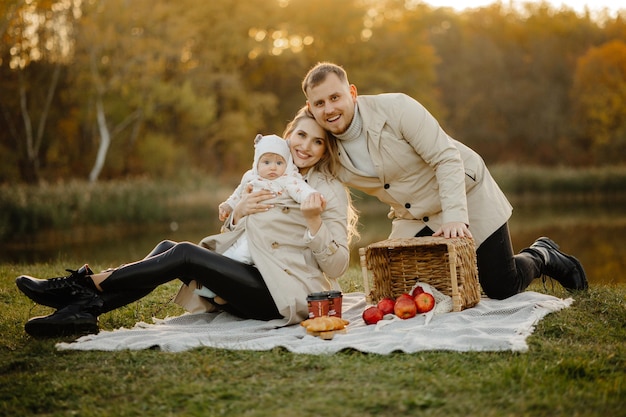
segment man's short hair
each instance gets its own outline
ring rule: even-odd
[[[336,74],[340,81],[348,83],[348,79],[346,71],[341,66],[328,62],[320,62],[310,69],[306,75],[302,83],[302,89],[306,97],[307,94],[307,90],[321,84],[327,77],[330,73]]]

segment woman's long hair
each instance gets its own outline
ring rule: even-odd
[[[338,150],[336,141],[330,139],[328,132],[324,131],[325,134],[324,139],[326,147],[324,154],[314,167],[315,170],[331,177],[337,178],[338,170],[340,163],[338,157]],[[303,106],[296,114],[293,119],[287,125],[282,136],[286,139],[294,132],[300,122],[305,119],[310,119],[315,121],[314,117],[307,106]]]
[[[338,155],[338,149],[336,141],[329,137],[329,133],[325,131],[324,140],[326,145],[324,154],[312,169],[336,180],[340,166]],[[358,212],[353,204],[351,194],[349,188],[344,186],[347,195],[348,207],[347,218],[348,222],[347,227],[347,231],[348,243],[360,236],[357,228],[358,220]],[[307,119],[316,120],[306,105],[299,109],[294,117],[287,125],[284,131],[283,136],[285,139],[289,137],[297,127],[301,120]]]

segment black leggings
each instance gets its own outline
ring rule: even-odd
[[[532,253],[524,252],[514,255],[507,222],[481,243],[477,250],[477,262],[479,274],[479,281],[484,292],[489,297],[495,299],[504,299],[521,292],[536,278],[541,275],[542,260]],[[415,236],[430,236],[433,232],[430,228],[426,227]]]
[[[242,318],[250,318],[262,320],[269,320],[282,317],[278,311],[271,295],[260,273],[256,267],[236,261],[189,242],[181,242],[163,241],[143,260],[122,266],[111,273],[100,285],[103,290],[101,295],[105,303],[103,311],[109,311],[144,297],[160,285],[176,279],[186,283],[194,280],[223,298],[228,303],[218,307]]]

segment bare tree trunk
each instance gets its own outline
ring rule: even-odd
[[[28,109],[27,101],[26,88],[23,78],[20,73],[19,81],[20,79],[20,104],[23,122],[24,122],[25,133],[26,147],[26,153],[29,164],[33,162],[35,158],[34,141],[32,127],[32,123]]]
[[[41,117],[40,118],[35,145],[38,154],[42,142],[46,124],[48,116],[54,96],[58,83],[60,75],[61,69],[61,64],[57,63],[54,70],[53,75],[52,81],[48,90]]]
[[[102,96],[98,95],[96,103],[96,107],[98,127],[100,135],[100,142],[95,163],[89,175],[89,181],[92,183],[96,182],[102,170],[111,141],[110,133],[106,122],[106,118],[102,101]]]
[[[95,51],[92,50],[90,56],[90,65],[92,76],[97,94],[96,97],[96,115],[98,128],[100,136],[100,142],[95,163],[89,175],[89,182],[94,183],[96,182],[103,168],[111,141],[111,136],[107,125],[103,102],[104,89],[97,68]]]
[[[32,174],[33,180],[40,181],[40,175],[39,171],[40,165],[40,156],[39,154],[44,135],[47,119],[57,86],[60,75],[61,65],[56,64],[48,90],[37,128],[36,137],[33,131],[33,125],[28,108],[26,89],[26,85],[22,73],[19,77],[20,106],[25,129],[26,150],[27,162]]]
[[[101,96],[98,96],[96,104],[98,127],[101,139],[97,154],[96,161],[89,176],[89,181],[93,183],[97,181],[106,160],[107,153],[113,138],[120,133],[134,121],[133,133],[130,140],[134,140],[138,134],[140,122],[142,117],[142,111],[139,109],[131,114],[123,121],[113,129],[113,133],[109,129],[106,120],[106,116]]]

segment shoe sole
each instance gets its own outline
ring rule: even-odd
[[[41,323],[30,321],[26,323],[25,328],[26,333],[36,338],[51,338],[69,336],[79,336],[91,334],[96,334],[100,331],[98,325],[91,322],[78,322],[58,324],[50,323]]]
[[[32,290],[26,286],[22,282],[22,278],[30,278],[25,276],[21,276],[15,279],[16,285],[20,291],[33,301],[38,304],[43,305],[57,309],[67,306],[67,303],[60,302],[56,303],[55,302],[51,302],[47,299],[41,298],[41,294]]]
[[[543,242],[547,245],[561,254],[573,262],[579,273],[582,279],[582,288],[565,288],[570,291],[588,290],[588,282],[586,278],[586,274],[579,260],[575,257],[564,253],[560,251],[560,247],[554,241],[547,237],[541,237],[536,240]]]

